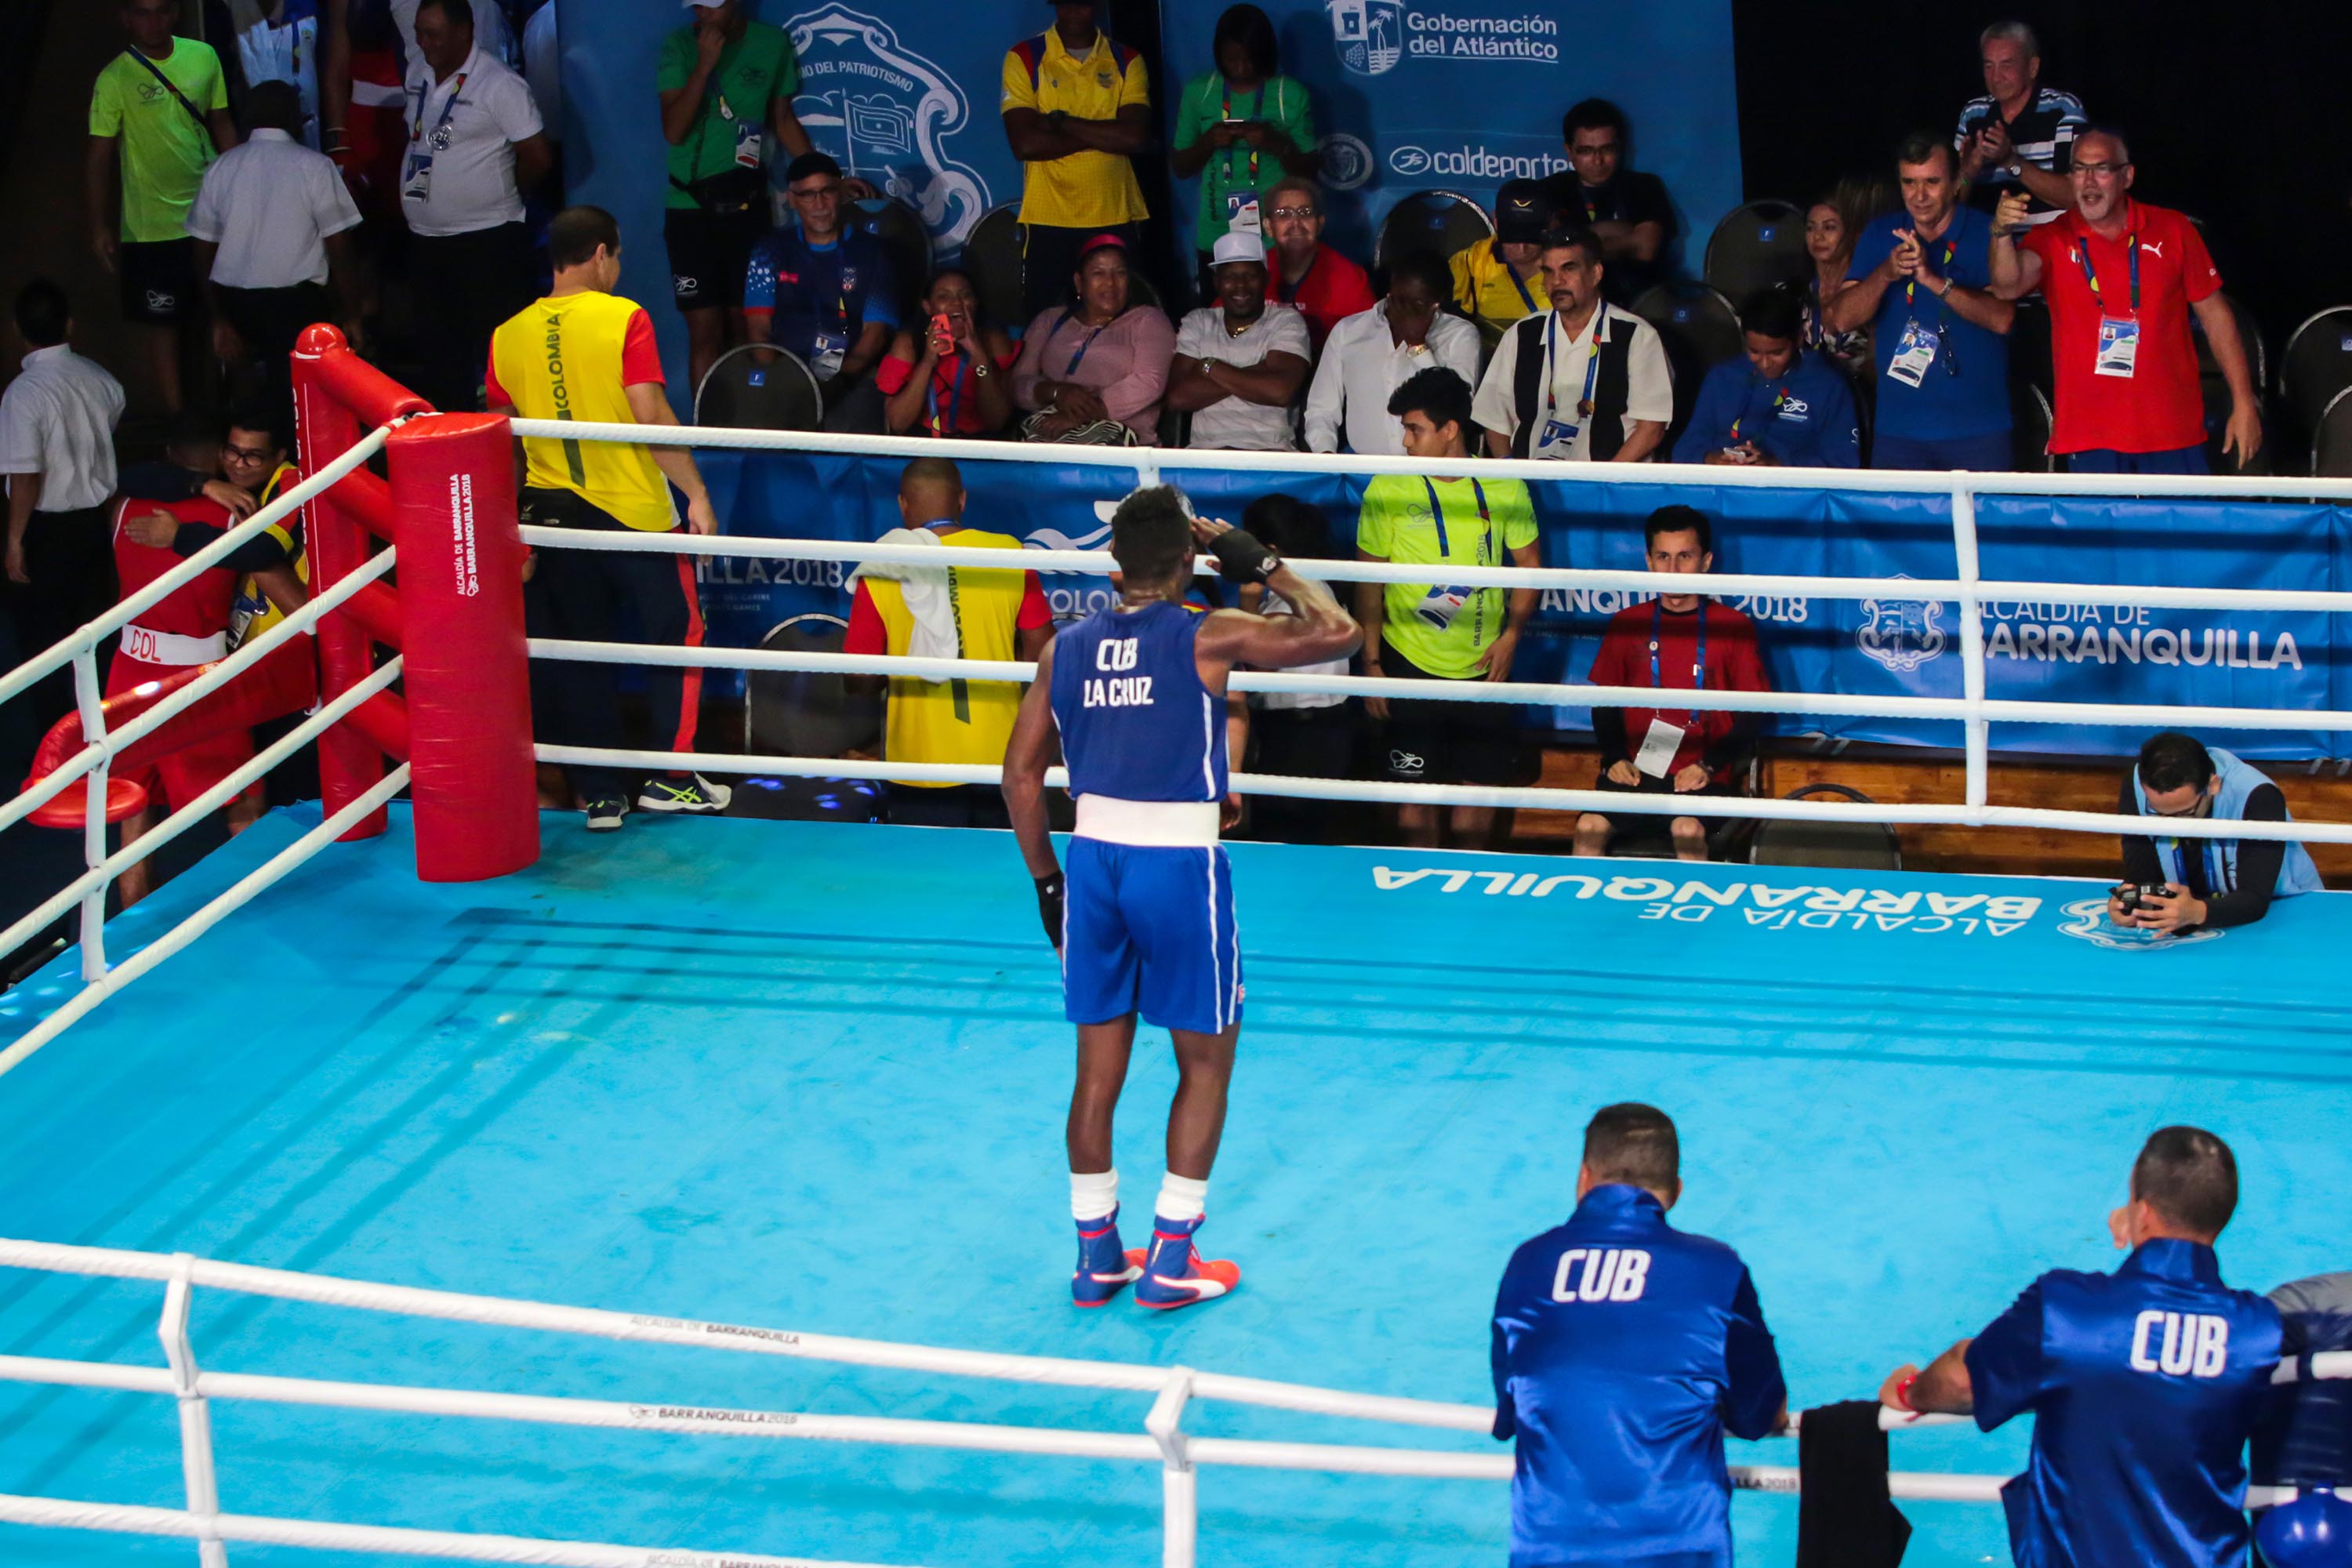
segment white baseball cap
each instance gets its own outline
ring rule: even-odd
[[[682,0],[683,8],[690,9],[698,8],[717,9],[726,4],[728,0]]]
[[[1262,236],[1243,231],[1230,230],[1217,239],[1213,248],[1211,264],[1213,268],[1229,263],[1244,261],[1264,263],[1266,255]]]

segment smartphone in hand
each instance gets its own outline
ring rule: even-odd
[[[940,311],[931,318],[929,325],[931,345],[935,353],[944,358],[956,351],[956,342],[950,315]]]

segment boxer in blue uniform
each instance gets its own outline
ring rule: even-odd
[[[1236,663],[1275,669],[1344,658],[1360,644],[1360,630],[1321,583],[1300,577],[1249,533],[1194,518],[1180,491],[1156,485],[1128,496],[1111,521],[1119,603],[1062,630],[1043,654],[1007,746],[1003,785],[1018,843],[1035,883],[1047,934],[1063,958],[1066,1017],[1078,1027],[1078,1064],[1066,1134],[1079,1257],[1071,1289],[1077,1306],[1100,1307],[1132,1281],[1141,1305],[1171,1309],[1225,1294],[1239,1282],[1234,1264],[1201,1258],[1193,1244],[1223,1126],[1244,997],[1230,868],[1218,838],[1227,789],[1226,679]],[[1139,1016],[1171,1032],[1181,1076],[1167,1127],[1167,1169],[1149,1250],[1125,1251],[1119,1237],[1111,1132]],[[1228,581],[1265,584],[1296,610],[1286,616],[1185,608],[1198,547],[1211,552]],[[1057,735],[1077,814],[1066,877],[1055,857],[1042,792]]]
[[[2212,1245],[2237,1205],[2238,1173],[2231,1149],[2210,1131],[2174,1125],[2151,1135],[2132,1170],[2129,1202],[2109,1217],[2113,1238],[2131,1254],[2113,1275],[2059,1269],[2043,1274],[1979,1335],[1954,1345],[1922,1373],[1907,1364],[1888,1376],[1880,1398],[1895,1408],[1972,1415],[1985,1431],[2030,1410],[2036,1416],[2028,1469],[2002,1488],[2013,1557],[2020,1568],[2244,1568],[2250,1560],[2243,1455],[2281,1352],[2282,1317],[2268,1300],[2222,1285]]]
[[[1723,1436],[1759,1439],[1785,1424],[1788,1391],[1748,1268],[1728,1245],[1674,1228],[1665,1216],[1680,1196],[1678,1131],[1666,1113],[1643,1103],[1605,1106],[1587,1125],[1572,1217],[1517,1248],[1500,1283],[1491,1327],[1496,1438],[1517,1440],[1511,1513],[1510,1568],[1607,1563],[1615,1568],[1730,1568],[1729,1483]]]

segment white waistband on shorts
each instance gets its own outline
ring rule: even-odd
[[[151,664],[179,667],[198,665],[221,659],[228,653],[226,631],[203,637],[157,632],[134,624],[123,626],[121,636],[121,651],[133,659]]]
[[[1207,847],[1219,842],[1221,804],[1214,802],[1139,802],[1097,795],[1078,795],[1074,837],[1135,847]]]

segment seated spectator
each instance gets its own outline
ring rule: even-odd
[[[2016,194],[2027,198],[2024,224],[2035,226],[2052,220],[2074,204],[2069,177],[2073,147],[2088,121],[2078,97],[2040,85],[2041,46],[2032,26],[2015,20],[1993,23],[1980,33],[1979,52],[1986,94],[1969,101],[1961,110],[1952,143],[1959,158],[1958,174],[1975,207],[1990,214],[2002,195]]]
[[[1490,1328],[1496,1439],[1517,1441],[1509,1560],[1515,1564],[1613,1563],[1627,1568],[1727,1568],[1732,1559],[1725,1434],[1757,1439],[1786,1425],[1787,1385],[1749,1270],[1729,1246],[1674,1228],[1665,1217],[1681,1195],[1678,1131],[1669,1116],[1648,1104],[1621,1103],[1599,1110],[1585,1130],[1572,1217],[1517,1247],[1501,1279]]]
[[[1823,353],[1843,370],[1869,372],[1870,333],[1867,326],[1835,332],[1826,326],[1824,302],[1844,285],[1860,222],[1851,222],[1837,193],[1819,199],[1806,211],[1805,243],[1813,269],[1805,285],[1804,347]]]
[[[1905,209],[1872,220],[1856,241],[1847,283],[1826,303],[1825,324],[1832,332],[1874,328],[1876,365],[1873,467],[1877,468],[2006,471],[2012,466],[2007,342],[2015,306],[1990,292],[1990,219],[1960,205],[1955,154],[1938,136],[1921,132],[1904,140],[1895,158]]]
[[[270,79],[254,86],[246,101],[248,137],[206,170],[188,221],[196,269],[212,304],[214,353],[231,365],[257,363],[257,395],[290,405],[290,360],[297,338],[309,324],[331,319],[339,321],[353,349],[364,346],[350,236],[362,217],[332,160],[297,141],[300,104],[291,85]]]
[[[1021,426],[1028,440],[1107,445],[1157,445],[1159,422],[1175,347],[1175,331],[1159,308],[1129,302],[1128,245],[1116,235],[1105,234],[1089,242],[1080,256],[1070,302],[1044,310],[1028,325],[1013,373],[1013,401],[1033,414]]]
[[[922,301],[928,320],[899,329],[877,371],[876,384],[886,399],[884,413],[887,433],[958,437],[991,437],[1006,429],[1014,412],[1008,380],[1019,351],[1002,329],[981,320],[979,297],[969,274],[956,267],[935,271]]]
[[[1452,299],[1459,310],[1477,325],[1486,349],[1492,353],[1510,326],[1549,307],[1541,265],[1542,243],[1553,226],[1553,206],[1537,181],[1514,179],[1498,190],[1495,216],[1496,237],[1465,248],[1451,258]]]
[[[1714,366],[1702,382],[1690,424],[1674,449],[1675,462],[1854,468],[1860,464],[1859,430],[1852,393],[1843,374],[1821,356],[1801,349],[1805,310],[1797,292],[1782,285],[1759,291],[1741,307],[1745,356]]]
[[[899,324],[896,284],[887,253],[877,237],[844,225],[842,178],[836,161],[820,152],[796,157],[786,171],[786,195],[799,220],[796,226],[773,230],[753,248],[744,288],[745,313],[751,341],[788,350],[808,363],[824,395],[824,429],[835,433],[880,434],[883,428],[882,395],[871,375]]]
[[[1923,1371],[1906,1364],[1885,1378],[1880,1401],[1899,1410],[1969,1415],[1988,1432],[2030,1411],[2035,1423],[2026,1472],[2006,1483],[2002,1495],[2015,1561],[2021,1563],[2245,1564],[2250,1561],[2243,1452],[2282,1351],[2281,1313],[2268,1300],[2224,1286],[2213,1246],[2239,1202],[2239,1171],[2228,1144],[2202,1128],[2169,1125],[2150,1135],[2131,1169],[2128,1202],[2108,1216],[2110,1236],[2129,1256],[2112,1275],[2060,1268],[2041,1275],[1980,1335],[1957,1342]]]
[[[1672,374],[1661,340],[1647,321],[1603,300],[1604,274],[1598,241],[1588,229],[1555,230],[1541,245],[1543,271],[1551,309],[1517,323],[1504,337],[1480,382],[1474,411],[1494,457],[1633,462],[1646,460],[1660,446],[1674,413]]]
[[[2264,917],[2273,899],[2316,891],[2324,885],[2307,850],[2299,843],[2265,839],[2126,837],[2122,841],[2125,886],[2111,891],[2107,913],[2116,925],[2166,933],[2250,924]],[[2291,820],[2280,788],[2234,754],[2168,731],[2144,742],[2137,764],[2123,784],[2117,811],[2124,816],[2278,822]]]
[[[1320,243],[1326,222],[1321,195],[1312,182],[1294,176],[1278,182],[1268,190],[1268,232],[1272,238],[1266,291],[1268,300],[1295,309],[1307,319],[1314,352],[1319,356],[1330,331],[1344,318],[1370,308],[1375,298],[1367,273],[1350,258]]]
[[[36,279],[18,291],[13,321],[25,348],[20,373],[0,393],[0,472],[8,485],[5,574],[21,655],[30,659],[114,605],[116,586],[109,535],[108,504],[118,479],[112,436],[126,406],[123,388],[104,368],[75,353],[68,343],[74,329],[66,292],[51,279]],[[61,669],[35,687],[29,698],[38,730],[45,731],[73,706],[70,672]]]
[[[1622,110],[1606,100],[1591,99],[1574,105],[1563,116],[1562,135],[1570,167],[1547,177],[1540,184],[1557,221],[1590,227],[1599,239],[1610,300],[1625,304],[1667,275],[1666,252],[1677,227],[1672,202],[1662,181],[1655,175],[1633,171],[1626,164],[1628,127]]]
[[[742,293],[752,249],[768,232],[772,216],[765,131],[794,159],[814,150],[792,105],[802,79],[794,44],[782,27],[750,19],[744,0],[689,0],[690,22],[663,37],[655,79],[667,153],[664,237],[676,305],[688,327],[688,388],[698,388],[717,358],[748,336]]]
[[[1306,320],[1297,312],[1267,306],[1263,242],[1247,232],[1231,232],[1217,240],[1211,268],[1221,303],[1191,310],[1180,326],[1166,393],[1170,408],[1192,415],[1189,447],[1204,449],[1295,450],[1291,408],[1306,381],[1312,356]]]
[[[1467,440],[1471,414],[1468,384],[1451,370],[1432,367],[1405,381],[1390,400],[1407,455],[1444,468],[1446,477],[1379,475],[1366,482],[1357,531],[1358,559],[1429,566],[1440,574],[1453,566],[1541,566],[1541,554],[1531,497],[1517,479],[1477,479]],[[1362,627],[1365,676],[1419,681],[1507,681],[1521,634],[1538,602],[1538,591],[1441,584],[1357,584],[1353,591],[1356,617]],[[1509,704],[1469,700],[1373,699],[1366,711],[1386,725],[1386,774],[1399,782],[1509,785],[1518,766],[1514,712]],[[1458,805],[1451,809],[1452,837],[1456,847],[1484,848],[1495,824],[1492,807]],[[1399,805],[1398,824],[1412,845],[1436,848],[1443,838],[1439,806]]]
[[[1399,257],[1390,268],[1390,292],[1378,305],[1341,321],[1323,347],[1310,385],[1304,419],[1308,450],[1337,453],[1344,433],[1348,449],[1360,455],[1403,456],[1400,426],[1387,406],[1396,388],[1423,370],[1436,365],[1453,371],[1467,385],[1476,383],[1479,355],[1478,331],[1470,322],[1444,311],[1450,279],[1444,263],[1426,250]]]
[[[1307,89],[1297,79],[1278,74],[1276,31],[1266,13],[1254,4],[1230,5],[1218,18],[1212,40],[1216,68],[1186,82],[1178,107],[1169,166],[1178,180],[1202,180],[1194,237],[1204,266],[1216,239],[1230,231],[1268,233],[1262,208],[1271,205],[1272,182],[1284,175],[1311,179],[1319,162]]]
[[[2040,289],[2049,306],[2056,405],[2049,451],[2066,456],[2069,471],[2114,474],[2205,474],[2208,470],[2200,362],[2189,327],[2193,314],[2232,394],[2224,447],[2244,467],[2263,443],[2259,399],[2237,320],[2197,226],[2186,215],[2131,198],[2135,170],[2121,133],[2094,127],[2078,138],[2070,178],[2075,205],[2032,227],[2025,195],[2004,195],[1995,218],[1990,259],[1992,292],[2011,300]]]
[[[967,528],[962,521],[967,498],[957,466],[942,458],[916,458],[903,470],[897,500],[903,525],[882,535],[883,544],[930,543],[1006,552],[1006,570],[866,562],[854,573],[855,595],[843,651],[856,655],[1034,662],[1053,636],[1052,617],[1037,574],[1019,568],[1022,541],[1014,535]],[[888,676],[884,755],[895,763],[992,764],[1003,761],[1024,689],[1013,682]],[[887,784],[886,821],[919,826],[1009,827],[1003,795],[996,785],[902,781]],[[852,692],[879,692],[885,676],[847,676],[844,681]]]
[[[1351,777],[1360,716],[1355,703],[1343,693],[1266,692],[1249,694],[1249,772],[1297,777],[1336,779]],[[1323,510],[1291,495],[1276,492],[1252,500],[1244,512],[1241,527],[1287,560],[1331,560],[1339,555]],[[1283,842],[1333,844],[1361,840],[1348,832],[1352,808],[1346,803],[1260,795],[1248,799],[1248,825],[1252,837]],[[1276,591],[1252,584],[1241,589],[1242,608],[1267,616],[1295,613]],[[1349,661],[1344,657],[1322,664],[1290,668],[1291,674],[1345,677]]]
[[[1110,233],[1129,244],[1139,243],[1148,211],[1132,160],[1155,142],[1148,67],[1138,51],[1110,39],[1097,26],[1097,0],[1055,0],[1055,26],[1007,50],[1001,73],[1001,116],[1010,149],[1024,168],[1022,202],[1024,306],[1034,314],[1049,309],[1094,237]]]
[[[1772,689],[1760,659],[1756,625],[1747,615],[1706,595],[1664,594],[1649,603],[1628,605],[1611,618],[1588,678],[1591,685],[1659,689],[1767,691]],[[1762,714],[1708,710],[1594,707],[1591,717],[1601,765],[1594,788],[1609,793],[1713,796],[1738,794],[1733,775],[1752,752],[1764,719]],[[1647,571],[1702,574],[1713,571],[1712,522],[1688,505],[1668,505],[1652,513],[1644,526]],[[1675,855],[1685,861],[1709,858],[1708,824],[1699,817],[1676,816],[1669,823]],[[1575,853],[1591,857],[1607,853],[1617,824],[1603,813],[1585,813],[1576,822]]]
[[[283,82],[297,93],[296,124],[289,129],[296,139],[313,151],[320,150],[319,53],[320,46],[320,18],[317,0],[231,0],[228,7],[235,43],[235,61],[241,88],[247,95],[264,82]]]

